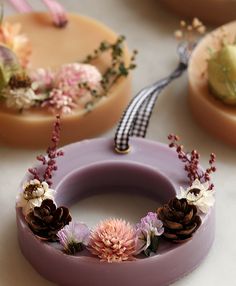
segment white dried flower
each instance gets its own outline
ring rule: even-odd
[[[187,27],[187,31],[189,31],[189,32],[193,30],[193,26],[192,25],[188,25]]]
[[[175,38],[179,40],[183,38],[183,32],[180,30],[176,30],[174,34]]]
[[[202,22],[197,18],[195,17],[192,22],[193,29],[194,28],[198,28],[196,27],[202,26]]]
[[[183,20],[180,21],[180,26],[182,27],[186,27],[186,22]]]
[[[38,97],[35,93],[32,88],[19,88],[17,89],[7,89],[5,90],[3,95],[6,101],[6,104],[8,108],[21,109],[27,109],[35,105],[35,100],[39,98]]]
[[[202,25],[203,26],[201,26],[197,28],[197,32],[200,34],[204,34],[206,31],[206,27]]]
[[[215,199],[214,195],[214,191],[210,190],[209,189],[209,182],[202,183],[197,179],[192,183],[191,187],[187,188],[186,190],[181,187],[180,188],[180,194],[176,196],[178,197],[176,198],[181,199],[183,198],[187,200],[189,204],[195,205],[202,213],[207,213],[212,206],[214,205]]]
[[[28,182],[26,182],[23,186],[23,192],[22,192],[18,195],[16,203],[17,207],[21,207],[22,209],[23,214],[26,215],[35,207],[39,207],[41,205],[42,201],[46,199],[50,199],[53,200],[55,191],[54,190],[49,188],[48,184],[45,182],[40,182],[39,180],[35,179]]]

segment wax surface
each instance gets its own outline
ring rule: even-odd
[[[181,0],[181,4],[179,0],[161,0],[163,4],[169,8],[176,13],[181,15],[182,17],[186,17],[190,18],[198,17],[202,21],[212,24],[223,24],[227,22],[235,20],[236,16],[236,4],[235,0],[190,0],[192,1],[186,0]],[[211,11],[215,11],[212,14]]]
[[[189,99],[192,112],[197,121],[208,131],[215,136],[216,136],[225,142],[230,144],[236,147],[236,107],[226,105],[212,95],[209,90],[206,70],[207,68],[207,59],[209,56],[207,49],[212,46],[215,47],[217,42],[213,36],[219,34],[221,30],[220,28],[205,37],[200,43],[194,51],[189,64],[189,68],[188,72],[189,76]],[[236,34],[236,21],[224,26],[226,31],[230,34],[230,41],[233,41]]]
[[[58,29],[52,25],[50,15],[43,13],[31,13],[29,14],[20,14],[10,17],[6,17],[5,21],[16,22],[21,22],[23,31],[29,38],[32,44],[33,51],[32,58],[32,68],[45,67],[57,68],[64,64],[84,60],[88,54],[98,47],[101,41],[106,40],[113,43],[118,37],[114,32],[103,25],[91,19],[74,14],[68,14],[69,21],[68,25],[63,29]],[[63,145],[83,139],[97,136],[112,127],[119,119],[131,96],[131,78],[129,77],[120,79],[110,90],[107,97],[102,98],[89,113],[83,110],[75,110],[73,114],[63,116],[62,121],[63,125],[61,143]],[[0,140],[7,144],[17,147],[33,148],[44,147],[48,144],[51,132],[52,124],[55,118],[51,113],[37,109],[31,109],[22,113],[11,111],[0,104]],[[110,63],[110,57],[107,53],[94,63],[103,72]],[[124,60],[127,65],[129,62],[129,53],[127,47],[125,47]]]
[[[151,197],[158,202],[163,203],[174,197],[180,186],[187,187],[187,177],[182,164],[175,153],[166,146],[143,139],[131,139],[131,153],[125,155],[116,154],[113,149],[113,139],[94,139],[70,145],[64,148],[65,156],[58,160],[58,171],[54,179],[54,187],[57,192],[56,200],[58,204],[70,205],[74,202],[84,197],[103,192],[118,190],[122,192],[140,194]],[[60,286],[75,286],[79,284],[89,286],[128,286],[132,285],[139,286],[160,286],[167,285],[196,268],[207,254],[214,240],[215,219],[214,208],[202,219],[202,224],[191,240],[186,243],[177,245],[162,241],[157,255],[149,258],[139,258],[133,262],[111,263],[101,263],[98,258],[92,256],[87,253],[83,253],[76,256],[69,256],[64,254],[59,250],[42,242],[33,235],[22,216],[21,209],[16,209],[19,244],[23,254],[37,271],[44,277]],[[25,176],[24,180],[29,179]]]

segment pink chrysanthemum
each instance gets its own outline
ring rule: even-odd
[[[101,261],[114,262],[118,262],[132,260],[136,250],[136,239],[135,230],[130,224],[123,220],[119,219],[107,219],[99,224],[95,230],[92,233],[90,237],[89,247],[88,247],[91,253],[99,257]]]
[[[83,96],[87,91],[78,86],[80,84],[86,83],[90,88],[95,90],[99,90],[101,86],[100,82],[102,78],[101,74],[95,66],[87,64],[76,63],[67,64],[62,66],[55,76],[55,87],[59,89],[63,90],[64,93],[73,98],[77,98]]]

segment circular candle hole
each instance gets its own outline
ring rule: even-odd
[[[132,195],[115,192],[111,194],[106,193],[106,194],[97,195],[83,199],[75,204],[70,208],[70,212],[72,216],[74,221],[78,221],[85,222],[88,226],[92,228],[96,226],[100,221],[109,218],[120,218],[130,222],[130,223],[135,224],[140,221],[140,218],[145,216],[149,211],[155,212],[160,205],[160,203],[153,200],[149,198],[138,195]]]
[[[175,196],[175,189],[171,182],[162,174],[158,170],[149,167],[142,164],[126,162],[116,162],[109,162],[94,164],[76,170],[66,176],[57,187],[56,201],[58,205],[65,205],[69,207],[73,205],[71,209],[76,220],[84,221],[92,226],[102,218],[109,217],[118,217],[128,219],[132,222],[136,222],[149,211],[155,211],[159,205],[165,203],[171,198]]]

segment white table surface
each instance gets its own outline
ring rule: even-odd
[[[185,76],[180,80],[175,82],[163,92],[154,111],[147,137],[156,141],[167,142],[166,138],[169,133],[173,132],[179,134],[187,149],[197,148],[202,155],[202,163],[206,166],[208,154],[214,151],[217,155],[217,162],[218,172],[214,177],[217,193],[217,226],[215,243],[210,253],[200,267],[192,273],[174,284],[178,286],[182,285],[195,286],[203,285],[208,286],[219,285],[236,286],[235,274],[236,268],[236,222],[235,216],[236,202],[236,153],[234,149],[223,144],[210,136],[196,124],[191,114],[187,101],[187,77]],[[133,75],[133,88],[134,94],[142,87],[164,76],[174,68],[177,62],[175,51],[175,41],[172,35],[178,24],[178,18],[166,12],[158,5],[158,1],[152,0],[89,0],[83,1],[75,0],[61,1],[68,10],[75,11],[95,18],[105,23],[119,33],[127,36],[129,47],[139,49],[138,62],[138,68]],[[35,155],[42,151],[32,151],[12,149],[0,145],[0,232],[0,286],[54,285],[39,276],[21,254],[17,243],[14,206],[17,187],[27,168],[33,164]],[[144,199],[136,198],[137,204],[133,204],[131,198],[125,199],[127,204],[123,205],[124,196],[116,196],[117,200],[122,202],[123,209],[105,207],[115,201],[110,197],[102,197],[92,198],[79,203],[73,209],[73,213],[92,225],[101,217],[114,216],[120,216],[133,221],[142,213],[154,207],[154,203]],[[39,1],[30,1],[38,9],[44,9]],[[15,12],[6,5],[5,10],[5,16]],[[99,210],[94,208],[94,203],[101,202]],[[111,136],[115,134],[113,130],[104,136]],[[139,209],[135,208],[138,203]]]

